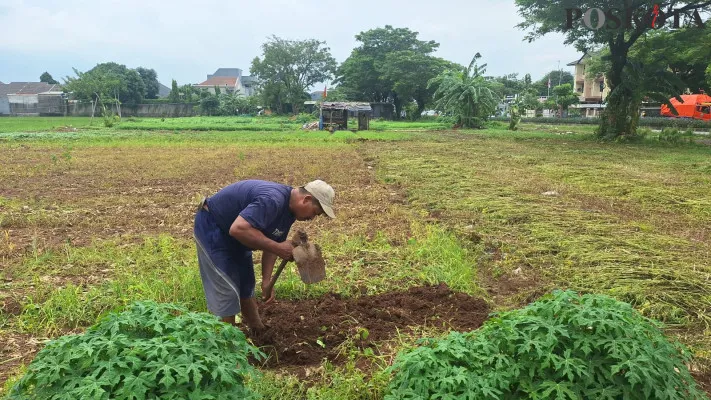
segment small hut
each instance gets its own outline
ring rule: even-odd
[[[358,130],[369,130],[369,120],[372,113],[372,109],[369,103],[347,102],[323,102],[321,105],[321,114],[320,129],[327,129],[331,128],[344,130],[348,130],[348,120],[349,116],[358,118]]]

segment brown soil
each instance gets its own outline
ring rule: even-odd
[[[709,371],[703,372],[691,372],[696,381],[699,386],[705,391],[707,395],[711,396],[711,369],[707,370]]]
[[[445,284],[437,286],[415,287],[403,292],[391,292],[378,295],[345,299],[333,293],[318,299],[293,302],[281,302],[277,305],[264,306],[261,312],[263,321],[269,327],[263,333],[250,335],[253,342],[269,355],[265,367],[311,366],[320,364],[324,358],[336,363],[345,361],[339,350],[344,350],[342,344],[352,343],[362,349],[370,347],[377,353],[376,343],[391,339],[399,332],[407,332],[409,327],[435,327],[445,330],[469,331],[478,328],[488,316],[489,306],[484,300],[461,293],[452,292]]]
[[[23,334],[13,334],[5,333],[0,338],[2,341],[0,348],[0,383],[3,383],[10,377],[16,373],[19,366],[23,364],[28,364],[39,350],[43,343],[41,339],[32,337],[31,335]]]

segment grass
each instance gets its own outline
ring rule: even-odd
[[[92,119],[88,117],[4,117],[0,119],[0,133],[11,132],[24,132],[47,131],[54,131],[70,127],[79,129],[89,127]],[[100,118],[95,118],[92,125],[95,127],[101,126],[102,123]]]
[[[0,304],[8,298],[20,305],[22,313],[0,313],[0,338],[45,338],[85,328],[102,315],[140,298],[182,303],[194,310],[206,310],[191,235],[195,199],[245,177],[267,179],[298,185],[318,177],[336,186],[339,219],[297,224],[320,244],[327,259],[329,279],[319,285],[305,286],[292,270],[285,272],[276,285],[279,299],[313,298],[332,291],[347,296],[385,292],[425,283],[447,282],[454,289],[486,297],[498,308],[519,307],[554,286],[610,294],[669,324],[669,332],[691,345],[701,363],[711,360],[711,284],[709,226],[711,219],[711,152],[708,147],[645,140],[635,143],[601,143],[594,139],[590,126],[522,124],[519,132],[506,131],[504,122],[493,122],[483,131],[445,131],[438,121],[412,123],[373,121],[369,132],[301,132],[299,124],[284,118],[211,118],[123,120],[117,128],[86,127],[70,132],[53,132],[66,122],[32,118],[0,118],[0,150],[4,157],[0,177],[0,289]],[[389,358],[421,337],[441,332],[422,332],[384,345],[381,359],[344,344],[353,359],[341,366],[323,364],[305,384],[286,371],[265,371],[265,379],[251,382],[269,397],[321,399],[382,398],[387,378],[382,371]],[[362,370],[363,360],[374,363],[370,369]]]
[[[14,280],[36,288],[18,300],[22,306],[22,314],[13,322],[18,331],[45,337],[91,325],[105,313],[121,310],[136,300],[149,300],[178,303],[197,311],[207,312],[199,276],[193,242],[163,235],[155,238],[147,237],[139,245],[114,241],[106,241],[83,247],[66,246],[63,250],[25,258],[17,261],[12,267]],[[366,287],[370,295],[400,289],[405,286],[447,282],[453,289],[473,294],[483,294],[474,281],[473,260],[452,235],[433,225],[415,224],[410,238],[402,250],[391,246],[383,235],[377,235],[372,241],[362,237],[348,238],[331,235],[320,235],[319,242],[327,256],[329,279],[320,285],[303,285],[296,272],[284,274],[277,283],[275,291],[283,299],[295,299],[315,297],[331,292],[349,296],[357,295],[361,287]],[[78,279],[86,271],[95,271],[91,279]],[[349,257],[354,258],[348,266],[337,261]],[[53,282],[47,277],[55,277],[57,285]],[[256,268],[258,282],[261,276]]]
[[[711,280],[709,235],[711,182],[707,170],[710,148],[695,146],[668,147],[650,143],[619,145],[559,137],[535,139],[511,136],[512,141],[502,139],[504,132],[476,135],[475,140],[452,143],[401,143],[396,146],[384,144],[369,147],[376,154],[382,180],[407,188],[413,205],[441,213],[442,220],[454,230],[470,236],[496,256],[482,259],[480,268],[496,277],[514,277],[518,274],[540,284],[519,283],[521,288],[535,291],[540,287],[570,287],[583,291],[606,293],[631,303],[646,315],[662,321],[674,328],[709,332],[711,321]],[[500,281],[495,280],[489,289],[496,291]]]

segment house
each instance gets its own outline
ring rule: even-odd
[[[586,78],[586,69],[585,60],[590,57],[586,52],[577,60],[567,64],[574,67],[574,90],[579,96],[580,103],[570,107],[579,109],[583,117],[598,117],[605,106],[603,103],[610,91],[605,81],[605,78],[603,74],[593,79]]]
[[[216,92],[215,87],[219,87],[222,93],[233,94],[237,93],[246,96],[252,96],[255,92],[256,80],[250,76],[242,76],[242,70],[238,68],[219,68],[212,74],[207,74],[207,80],[199,84],[194,84],[193,87],[206,90],[213,94]]]
[[[66,99],[61,87],[59,84],[50,84],[43,82],[12,82],[9,84],[0,84],[0,114],[13,115],[66,115]]]
[[[8,97],[8,94],[13,94],[21,89],[27,82],[14,82],[9,84],[0,83],[0,115],[10,115],[10,105]]]

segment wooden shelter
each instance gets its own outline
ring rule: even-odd
[[[358,130],[369,130],[369,120],[372,113],[372,109],[369,103],[349,102],[323,102],[321,105],[321,118],[320,129],[327,129],[331,128],[344,130],[348,129],[348,118],[351,116],[358,118]]]

